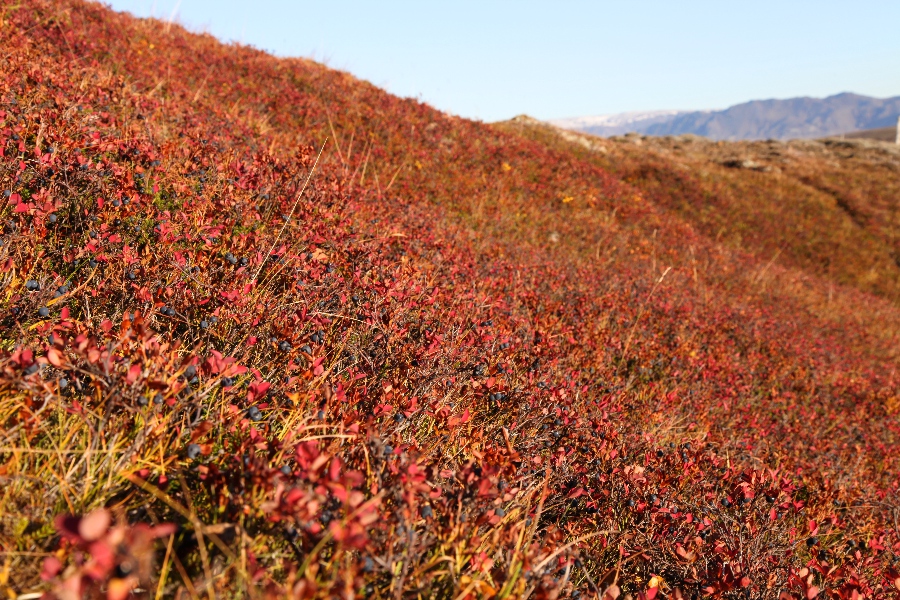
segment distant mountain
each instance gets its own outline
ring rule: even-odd
[[[788,139],[817,138],[857,131],[895,126],[900,112],[900,97],[881,99],[849,93],[842,93],[822,99],[805,97],[781,100],[774,99],[752,101],[716,111],[660,111],[568,119],[552,121],[557,126],[603,136],[608,136],[631,132],[659,136],[686,134],[694,134],[718,140]]]
[[[668,110],[660,110],[658,111],[635,111],[616,114],[555,120],[550,122],[554,125],[566,129],[587,132],[595,135],[606,136],[620,135],[631,132],[642,132],[651,126],[668,122],[681,115],[692,114],[688,111]]]

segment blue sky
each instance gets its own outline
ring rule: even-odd
[[[106,0],[115,9],[165,19],[175,14],[176,20],[194,31],[206,31],[226,41],[238,41],[284,56],[305,56],[350,72],[396,94],[416,97],[444,111],[491,122],[524,113],[543,119],[604,114],[636,110],[721,108],[752,99],[831,95],[845,90],[880,97],[900,95],[900,0],[740,1],[527,1],[456,0],[452,2],[294,0]]]

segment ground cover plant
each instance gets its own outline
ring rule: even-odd
[[[759,236],[719,236],[712,225],[732,222],[702,211],[703,187],[659,152],[628,147],[612,158],[524,130],[457,119],[309,61],[283,59],[75,0],[0,5],[0,286],[0,585],[8,597],[308,597],[887,598],[899,591],[897,315],[893,284],[867,281],[857,269],[868,255],[851,244],[787,246],[777,261]],[[867,225],[892,210],[892,158],[850,181],[844,156],[804,156],[808,184],[849,193],[862,230],[846,233],[882,247],[895,238],[890,224]],[[792,219],[800,232],[833,222],[788,208],[770,219],[746,206],[783,189],[755,169],[716,164],[712,184],[737,188],[715,199],[754,226],[779,229]],[[817,269],[826,256],[841,268]]]
[[[820,280],[811,291],[827,289],[834,285],[849,286],[879,295],[896,304],[900,265],[897,243],[898,219],[898,147],[893,144],[841,139],[720,143],[689,135],[658,138],[633,135],[601,139],[558,129],[523,116],[501,124],[502,128],[577,154],[632,184],[654,202],[676,212],[706,234],[735,249],[748,251],[771,264],[785,266]],[[832,301],[813,310],[827,319],[837,308]],[[882,328],[885,320],[882,314],[871,320],[873,329]],[[856,320],[867,320],[864,314],[849,307]]]

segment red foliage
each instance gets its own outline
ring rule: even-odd
[[[826,322],[804,311],[797,296],[756,293],[748,273],[761,265],[753,256],[730,252],[593,162],[495,128],[444,115],[307,61],[279,59],[74,0],[40,0],[4,10],[0,38],[7,53],[0,66],[0,188],[10,191],[3,213],[0,384],[0,477],[12,483],[0,509],[0,544],[14,556],[16,590],[44,589],[62,598],[92,593],[121,598],[134,589],[284,596],[520,596],[691,597],[887,597],[899,583],[894,554],[900,547],[893,513],[899,468],[894,362],[849,319]]]

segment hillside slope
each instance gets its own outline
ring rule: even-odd
[[[748,226],[823,232],[845,226],[829,204],[814,214],[789,204],[815,205],[820,189],[837,190],[872,223],[834,237],[845,244],[798,243],[775,261],[763,236],[718,234],[727,217],[705,208],[708,167],[715,186],[752,193],[769,185],[755,169],[701,166],[702,158],[667,159],[662,149],[607,149],[532,128],[491,126],[455,118],[306,60],[280,58],[75,0],[40,0],[3,8],[0,32],[0,189],[4,190],[0,348],[0,543],[6,595],[47,591],[57,597],[145,595],[297,597],[551,597],[590,595],[753,597],[888,597],[897,584],[895,511],[900,455],[896,370],[898,319],[893,271],[884,261],[894,230],[874,221],[893,210],[891,160],[861,171],[848,156],[809,153],[801,162],[811,182],[785,184],[778,211],[767,218],[748,209],[736,191],[712,199]],[[815,262],[828,253],[840,267],[829,271]],[[886,282],[869,282],[859,269],[875,269]]]
[[[896,144],[897,134],[897,128],[895,126],[876,129],[871,129],[859,131],[854,131],[841,136],[842,138],[853,139],[872,139]]]
[[[551,128],[535,120],[522,118],[500,125],[551,146],[574,153],[637,187],[657,204],[671,210],[711,237],[731,248],[751,253],[760,259],[797,269],[823,280],[818,286],[845,285],[883,297],[896,304],[900,299],[900,149],[896,145],[859,140],[830,139],[819,141],[717,143],[694,136],[663,137],[635,136],[601,139]]]

